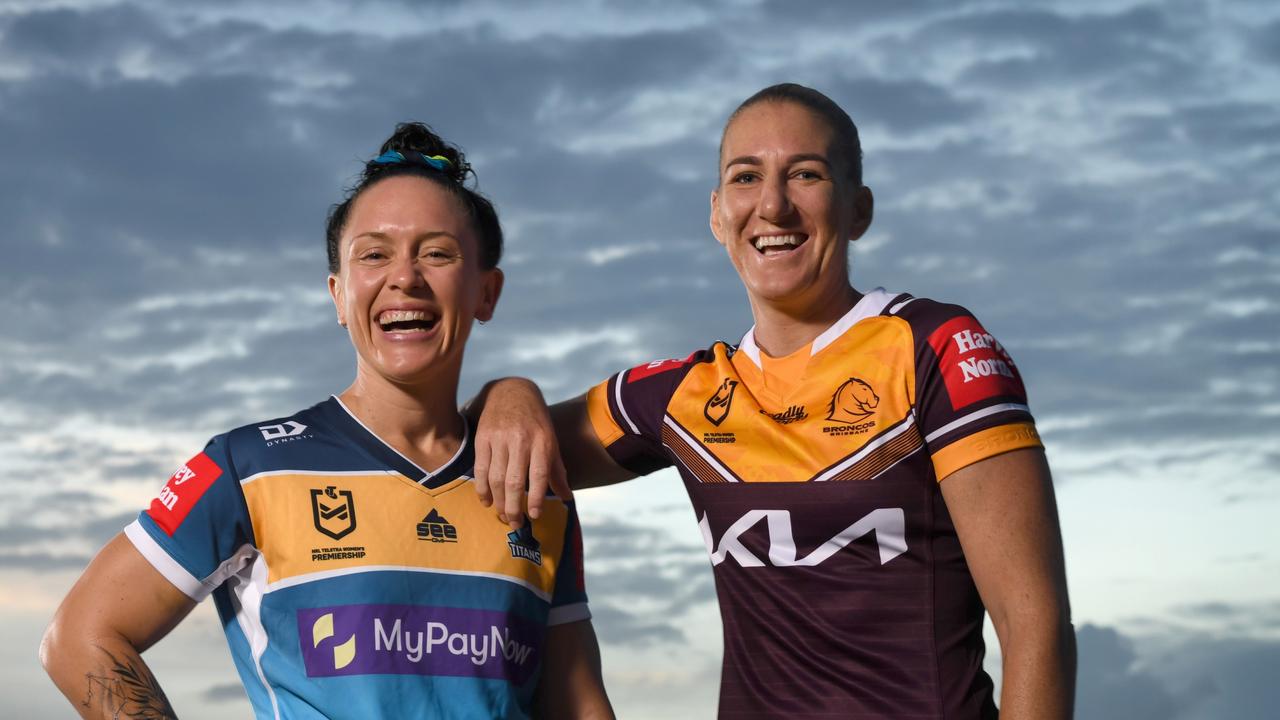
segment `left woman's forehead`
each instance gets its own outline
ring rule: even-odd
[[[460,238],[470,229],[469,217],[452,194],[432,182],[417,177],[398,177],[384,180],[369,188],[355,200],[347,225],[347,234],[352,237],[372,232],[388,235],[420,235],[426,233],[443,232]]]

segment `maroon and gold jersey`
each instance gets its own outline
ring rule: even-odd
[[[724,625],[724,655],[720,699],[721,717],[932,718],[958,720],[996,717],[991,681],[983,671],[982,607],[937,483],[961,467],[1010,450],[1040,446],[1018,370],[1004,348],[962,307],[875,290],[810,345],[783,359],[762,354],[749,331],[737,349],[720,342],[683,360],[658,361],[620,373],[589,391],[588,404],[593,428],[616,462],[640,475],[673,464],[683,477],[712,562]]]

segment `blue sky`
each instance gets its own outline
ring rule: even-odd
[[[6,309],[0,331],[0,692],[17,717],[59,717],[63,702],[34,659],[40,631],[81,567],[213,433],[309,405],[350,382],[354,361],[324,291],[323,215],[397,121],[422,119],[467,150],[508,231],[507,286],[496,320],[472,335],[463,393],[494,375],[527,374],[558,400],[625,366],[739,338],[751,323],[743,290],[706,226],[719,128],[736,103],[764,85],[788,79],[821,88],[844,106],[861,128],[877,218],[852,255],[853,282],[966,304],[1019,360],[1056,475],[1081,659],[1080,718],[1263,718],[1280,700],[1270,669],[1280,665],[1280,361],[1280,7],[1265,1],[788,3],[757,0],[527,3],[468,2],[0,2],[0,299]],[[710,716],[718,677],[719,633],[709,566],[679,481],[666,472],[616,488],[581,493],[590,586],[611,695],[623,717]],[[247,710],[211,607],[203,607],[147,656],[185,718],[240,716]]]

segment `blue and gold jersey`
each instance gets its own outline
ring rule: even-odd
[[[422,470],[374,435],[335,397],[291,416],[243,427],[214,438],[204,450],[173,475],[150,506],[125,532],[141,553],[178,588],[198,602],[212,593],[238,670],[258,718],[516,718],[528,716],[544,653],[547,626],[589,618],[582,575],[580,531],[572,504],[549,498],[541,517],[515,532],[479,503],[470,480],[474,456],[468,438],[452,460],[434,473]]]

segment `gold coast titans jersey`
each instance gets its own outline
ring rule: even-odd
[[[150,507],[125,531],[136,547],[171,582],[197,602],[212,593],[239,673],[258,718],[527,718],[544,654],[547,626],[589,618],[582,578],[580,534],[572,503],[545,503],[542,517],[515,532],[479,503],[470,481],[474,456],[467,440],[449,463],[433,473],[420,469],[370,432],[335,397],[292,416],[244,427],[219,436],[170,478]]]
[[[683,360],[658,361],[617,374],[590,391],[587,402],[595,432],[616,462],[639,474],[674,464],[684,479],[713,565],[724,628],[720,714],[733,718],[802,717],[963,720],[995,717],[991,680],[983,672],[982,608],[938,484],[964,466],[1015,449],[1040,446],[1018,370],[1004,348],[963,308],[878,290],[868,294],[843,318],[808,346],[783,359],[762,354],[750,331],[736,350],[720,342]]]

